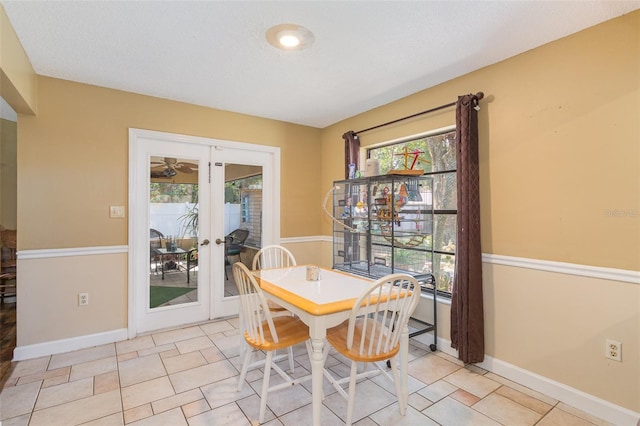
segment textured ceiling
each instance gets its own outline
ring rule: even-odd
[[[37,73],[43,75],[321,128],[586,28],[640,8],[640,1],[346,1],[36,1],[15,1],[1,0],[2,4]],[[309,49],[291,52],[279,51],[266,42],[265,33],[273,25],[294,22],[314,32],[315,42]]]

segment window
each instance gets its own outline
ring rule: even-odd
[[[250,221],[250,213],[249,208],[250,206],[249,201],[249,197],[248,195],[244,195],[242,196],[241,205],[241,213],[242,223],[246,223]]]
[[[239,228],[248,230],[250,232],[245,244],[254,247],[261,247],[262,235],[262,174],[235,179],[225,183],[225,209],[228,210],[228,216],[225,220],[225,232],[229,232],[234,229]]]
[[[373,148],[367,150],[367,157],[379,160],[382,175],[391,170],[409,168],[424,170],[426,175],[432,176],[434,184],[433,196],[434,202],[434,219],[433,242],[434,246],[433,273],[436,279],[437,289],[444,294],[451,294],[453,284],[456,247],[457,189],[456,174],[456,135],[455,130],[449,130],[431,135]]]

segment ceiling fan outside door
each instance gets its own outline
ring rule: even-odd
[[[183,173],[190,174],[196,172],[198,169],[198,164],[181,161],[176,158],[166,157],[162,158],[158,157],[151,157],[151,178],[171,178],[175,176],[179,173]]]

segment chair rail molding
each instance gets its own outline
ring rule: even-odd
[[[107,246],[85,247],[70,248],[50,249],[20,250],[17,254],[18,259],[22,260],[29,259],[58,258],[61,257],[71,257],[91,255],[101,255],[123,253],[128,253],[128,246],[124,245],[119,246]]]
[[[483,253],[482,258],[483,263],[493,264],[551,272],[563,274],[580,276],[632,283],[633,284],[640,284],[640,271],[636,271],[577,264],[545,260],[525,258]]]
[[[318,235],[320,236],[313,236],[291,237],[286,237],[280,238],[280,244],[295,243],[299,243],[322,242],[331,242],[333,241],[331,236]]]

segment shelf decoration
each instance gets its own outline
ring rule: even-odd
[[[387,174],[392,175],[398,175],[419,176],[425,173],[423,170],[419,170],[413,169],[418,161],[426,163],[430,163],[431,162],[419,156],[425,152],[416,149],[412,152],[409,151],[408,147],[405,146],[403,152],[395,155],[404,156],[404,169],[397,169],[389,170]],[[413,159],[411,164],[409,167],[409,158],[413,155]]]

